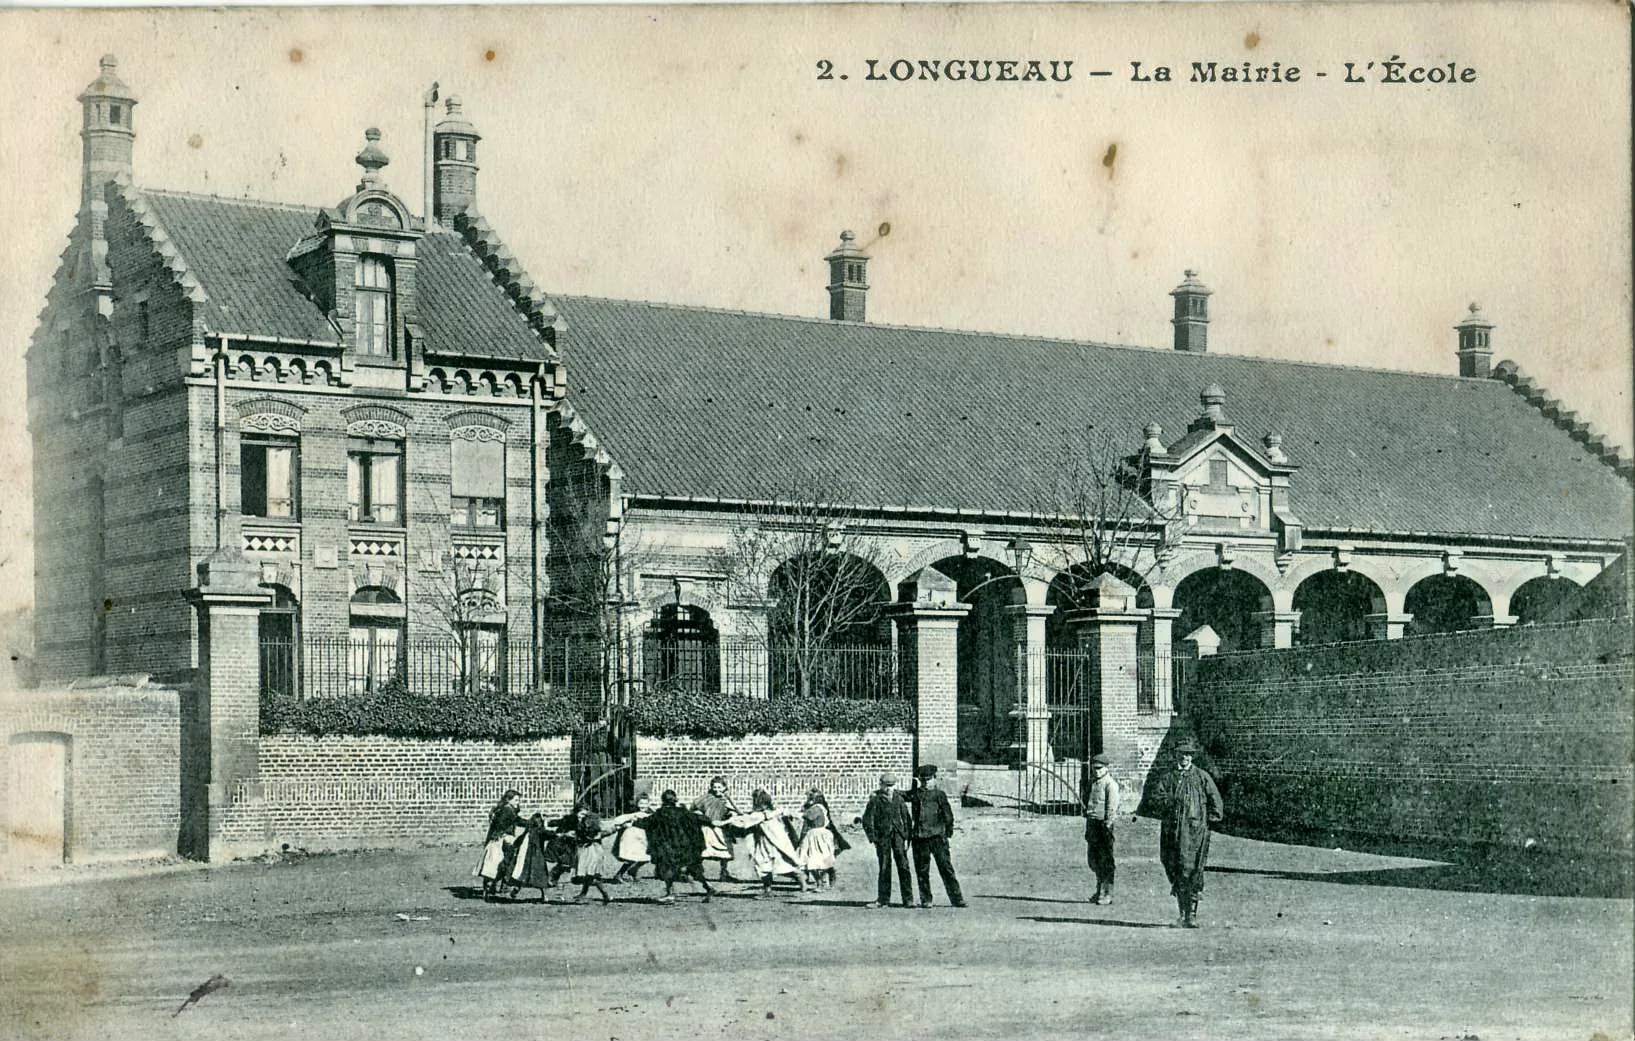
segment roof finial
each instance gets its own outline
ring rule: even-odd
[[[379,171],[390,163],[389,158],[378,145],[382,134],[378,128],[372,127],[365,130],[366,144],[354,159],[365,170],[358,190],[378,185],[381,180]]]

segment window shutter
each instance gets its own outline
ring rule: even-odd
[[[456,497],[496,499],[504,499],[504,443],[496,440],[469,440],[459,435],[451,438],[451,494]]]

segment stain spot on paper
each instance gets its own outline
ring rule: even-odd
[[[488,62],[492,62],[496,60],[497,56],[497,52],[492,49],[487,49],[484,54],[484,60]]]
[[[300,64],[304,59],[305,55],[301,48],[296,47],[289,50],[289,59],[292,64]]]
[[[877,230],[877,234],[879,238],[887,237],[891,232],[892,228],[889,221],[880,224]]]
[[[1255,31],[1251,31],[1244,37],[1244,45],[1246,49],[1254,50],[1262,40],[1259,33]]]
[[[1116,142],[1110,143],[1100,162],[1107,171],[1110,178],[1114,175],[1118,151],[1118,146]]]
[[[187,139],[187,144],[189,148],[198,149],[202,147],[203,143],[203,136],[197,133],[193,133]]]

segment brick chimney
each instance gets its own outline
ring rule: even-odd
[[[476,145],[480,137],[473,125],[464,118],[459,97],[451,95],[446,100],[446,116],[436,125],[433,136],[434,160],[434,193],[433,216],[437,222],[449,227],[457,214],[469,210],[475,213],[477,172]]]
[[[863,322],[866,314],[867,272],[868,256],[854,244],[855,235],[850,230],[841,232],[841,244],[825,258],[829,266],[829,282],[827,288],[830,299],[830,319],[840,321]]]
[[[1174,329],[1174,349],[1192,352],[1203,352],[1207,350],[1208,312],[1208,299],[1212,291],[1198,281],[1196,271],[1188,269],[1184,273],[1184,281],[1169,294],[1174,298],[1174,315],[1172,322]]]
[[[131,90],[116,74],[117,60],[112,54],[100,58],[100,73],[78,97],[83,107],[82,209],[89,220],[92,257],[99,282],[105,281],[107,247],[105,233],[107,210],[103,189],[118,177],[131,177],[134,136],[132,110],[137,102]]]
[[[1492,353],[1490,333],[1494,326],[1483,315],[1478,304],[1473,302],[1469,306],[1469,315],[1455,326],[1458,336],[1459,375],[1463,377],[1487,378],[1490,374]]]

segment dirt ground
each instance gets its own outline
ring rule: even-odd
[[[1629,1039],[1632,1029],[1632,901],[1616,886],[1611,896],[1547,873],[1498,875],[1468,867],[1216,835],[1199,930],[1179,930],[1156,857],[1156,826],[1148,820],[1120,823],[1120,878],[1114,906],[1090,906],[1080,822],[986,810],[963,813],[954,855],[971,907],[922,909],[872,909],[873,853],[865,846],[843,855],[836,891],[756,901],[753,886],[732,886],[707,907],[692,895],[658,906],[656,882],[613,887],[614,904],[484,904],[470,889],[476,846],[124,872],[64,869],[53,882],[0,888],[0,1038],[609,1038],[1195,1038],[1542,1039]],[[218,974],[228,982],[177,1014],[188,993]]]

